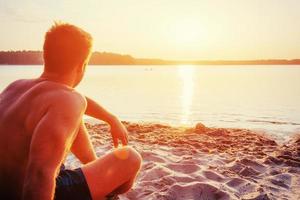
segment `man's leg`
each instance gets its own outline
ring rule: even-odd
[[[98,200],[102,199],[107,195],[112,192],[119,194],[123,193],[129,190],[132,186],[134,182],[136,176],[141,166],[141,158],[140,154],[130,147],[123,147],[117,149],[110,153],[98,159],[83,166],[82,169],[89,187],[91,195],[94,200]]]

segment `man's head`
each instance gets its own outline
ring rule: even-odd
[[[48,73],[56,74],[60,76],[74,75],[75,80],[77,81],[76,85],[81,81],[86,65],[89,59],[91,53],[92,43],[92,38],[90,34],[79,28],[73,25],[65,23],[55,23],[46,34],[43,49],[44,65],[45,63],[44,71]]]

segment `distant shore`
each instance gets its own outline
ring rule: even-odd
[[[300,59],[293,59],[289,60],[283,59],[270,59],[248,60],[167,60],[163,59],[141,58],[136,58],[130,55],[126,55],[107,52],[93,52],[89,64],[92,65],[300,65]],[[43,65],[43,60],[42,51],[0,51],[0,65]]]
[[[143,158],[143,165],[135,186],[126,194],[120,196],[120,200],[135,199],[147,199],[151,200],[160,199],[229,199],[300,199],[300,136],[293,138],[287,143],[280,145],[272,139],[260,133],[245,129],[211,128],[199,123],[194,127],[175,127],[163,124],[123,122],[129,132],[129,144],[138,150]],[[99,157],[112,149],[112,143],[108,125],[100,123],[86,124]],[[73,156],[69,156],[66,163],[69,168],[79,167],[79,163]]]

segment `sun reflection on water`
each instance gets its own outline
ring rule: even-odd
[[[189,124],[191,123],[190,119],[191,113],[191,106],[193,101],[194,89],[194,80],[195,66],[191,65],[181,65],[177,67],[178,76],[180,77],[182,89],[182,92],[180,97],[181,99],[182,115],[180,121],[183,124]]]

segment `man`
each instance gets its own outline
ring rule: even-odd
[[[128,141],[126,129],[117,118],[94,101],[80,94],[74,90],[82,78],[91,53],[92,39],[88,33],[77,27],[69,24],[56,23],[46,34],[44,45],[44,71],[39,78],[18,80],[10,84],[0,95],[0,199],[11,200],[19,199],[30,200],[38,200],[63,199],[68,200],[105,199],[105,197],[126,192],[131,188],[141,165],[141,157],[134,149],[127,146]],[[110,126],[114,146],[117,147],[120,140],[125,147],[117,148],[99,159],[95,154],[82,118],[85,114],[107,122]],[[80,168],[73,170],[67,170],[61,167],[66,156],[70,150],[84,165]]]

